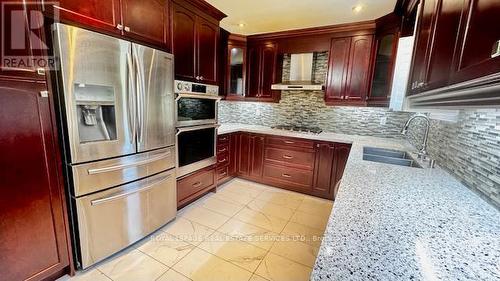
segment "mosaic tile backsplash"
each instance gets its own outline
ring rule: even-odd
[[[458,122],[431,120],[431,128],[429,134],[428,150],[431,157],[437,160],[439,165],[452,173],[463,183],[495,206],[500,210],[500,109],[459,110]],[[410,127],[408,138],[416,147],[420,148],[424,132],[423,120]]]

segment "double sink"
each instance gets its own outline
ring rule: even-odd
[[[378,148],[372,147],[363,147],[363,160],[388,164],[417,168],[422,168],[415,159],[410,156],[408,152],[389,149]]]

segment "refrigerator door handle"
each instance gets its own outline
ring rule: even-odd
[[[90,175],[98,174],[115,171],[137,166],[141,166],[154,162],[161,160],[170,156],[170,151],[165,153],[158,156],[143,160],[131,163],[124,164],[111,166],[100,168],[89,169],[87,172]]]
[[[137,113],[138,119],[137,126],[137,138],[138,146],[141,147],[144,137],[144,128],[145,124],[144,123],[145,113],[147,109],[145,107],[145,98],[146,92],[144,84],[145,82],[145,78],[144,69],[142,63],[140,63],[140,59],[138,53],[138,48],[134,44],[132,45],[135,64],[136,77],[137,101],[138,99],[137,107],[138,115]]]
[[[127,54],[127,61],[128,83],[127,97],[128,103],[127,101],[128,119],[128,124],[130,128],[130,142],[134,144],[137,132],[136,117],[136,83],[135,79],[136,75],[134,65],[134,61],[132,55],[132,49]]]
[[[169,174],[145,186],[133,190],[129,190],[119,193],[107,197],[96,199],[91,201],[91,205],[93,206],[112,201],[128,196],[132,194],[143,192],[157,186],[159,184],[165,181],[171,177],[171,174]]]

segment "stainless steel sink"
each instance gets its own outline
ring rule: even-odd
[[[363,147],[363,160],[395,165],[411,167],[418,168],[422,168],[407,152],[389,149],[378,148],[372,147]]]

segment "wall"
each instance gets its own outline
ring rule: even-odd
[[[428,151],[432,158],[437,159],[439,165],[448,170],[467,186],[498,208],[500,208],[500,109],[470,109],[458,111],[458,122],[452,122],[432,120],[429,138]],[[424,131],[423,123],[421,121],[410,127],[408,138],[414,145],[420,148]]]

